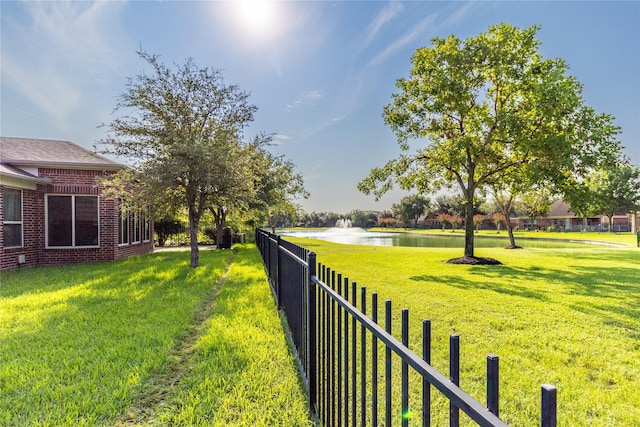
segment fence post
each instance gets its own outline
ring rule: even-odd
[[[422,381],[422,391],[423,395],[422,400],[422,407],[423,411],[422,420],[422,427],[429,427],[431,424],[431,385],[423,376]],[[431,364],[431,321],[428,319],[423,319],[423,360],[429,364]]]
[[[392,349],[387,345],[385,345],[385,422],[385,426],[392,426],[392,414],[391,410],[392,394]],[[387,299],[385,302],[385,329],[390,335],[392,332],[392,325],[391,300]]]
[[[487,407],[490,412],[499,417],[499,357],[494,354],[489,354],[487,357]]]
[[[377,427],[378,423],[378,351],[377,336],[372,333],[372,367],[371,371],[372,391],[372,396],[371,400],[372,406],[372,427]],[[373,292],[372,295],[371,320],[376,324],[378,323],[378,296],[377,292]]]
[[[366,349],[366,328],[363,322],[361,324],[361,426],[366,427],[367,404],[366,399],[367,384],[366,377],[367,356]],[[366,315],[366,287],[362,286],[361,289],[361,306],[360,310],[362,314]]]
[[[450,337],[450,378],[453,384],[459,387],[460,379],[460,346],[459,335],[453,333]],[[450,427],[459,427],[459,408],[450,401]]]
[[[549,384],[544,384],[541,388],[542,399],[541,406],[542,417],[541,422],[541,427],[556,427],[557,423],[557,388]]]
[[[281,236],[277,235],[276,238],[276,249],[275,254],[276,260],[275,283],[278,309],[282,309],[282,289],[280,281],[281,273],[280,251],[279,251],[281,243]]]
[[[411,415],[409,411],[409,388],[408,379],[409,369],[407,361],[403,359],[401,363],[401,405],[402,419],[401,423],[402,427],[408,427]],[[409,342],[409,310],[405,308],[402,309],[401,322],[401,336],[403,345],[408,348]]]
[[[307,335],[308,345],[308,370],[307,374],[309,385],[309,404],[311,412],[317,416],[316,400],[317,394],[317,380],[316,363],[317,359],[316,338],[316,285],[313,279],[316,275],[316,255],[313,251],[308,254],[307,280],[308,284],[308,293],[307,297],[308,305],[307,313],[308,317],[307,321],[308,327]]]

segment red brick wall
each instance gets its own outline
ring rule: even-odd
[[[4,249],[1,231],[0,235],[0,269],[18,268],[18,255],[25,255],[24,267],[42,264],[57,264],[113,260],[136,254],[151,252],[153,248],[153,240],[124,246],[118,246],[118,214],[117,205],[114,200],[100,196],[101,190],[96,181],[97,177],[107,176],[111,172],[103,171],[40,168],[39,176],[50,178],[52,183],[45,186],[38,186],[38,191],[30,190],[23,190],[23,214],[24,248]],[[45,194],[79,194],[99,196],[99,248],[45,248]],[[132,233],[132,223],[130,223],[130,233]],[[3,194],[0,190],[0,202]]]

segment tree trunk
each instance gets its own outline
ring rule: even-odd
[[[212,208],[210,210],[214,217],[216,228],[216,245],[218,246],[222,244],[223,238],[223,230],[226,224],[226,213],[224,209],[220,208],[216,209]]]
[[[465,242],[464,257],[474,257],[474,228],[473,219],[474,213],[473,198],[473,194],[466,196],[465,215]]]
[[[513,227],[512,225],[509,217],[507,217],[506,224],[510,244],[509,248],[510,248],[514,249],[519,247],[515,244],[515,241],[513,233]]]
[[[199,263],[198,235],[197,237],[199,221],[199,217],[196,212],[195,207],[191,206],[189,208],[189,233],[190,237],[191,259],[191,267],[194,268],[198,267]]]
[[[502,213],[504,217],[505,221],[505,226],[508,233],[509,241],[510,242],[508,248],[512,249],[521,248],[515,244],[515,239],[513,233],[513,226],[510,219],[510,215],[512,208],[514,199],[512,195],[511,195],[507,202],[502,207]]]

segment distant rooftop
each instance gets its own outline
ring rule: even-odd
[[[21,138],[0,137],[0,162],[16,166],[39,166],[43,167],[50,166],[86,167],[110,169],[119,169],[125,166],[99,155],[71,142],[67,141]]]

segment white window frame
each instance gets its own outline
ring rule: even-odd
[[[20,234],[21,238],[21,244],[16,246],[3,246],[7,249],[12,248],[20,248],[24,247],[24,190],[20,189],[8,187],[4,187],[2,191],[9,190],[18,191],[20,194],[20,217],[21,217],[20,221],[14,221],[6,220],[3,214],[3,228],[2,232],[4,233],[4,225],[14,225],[19,224],[21,230]],[[3,199],[3,205],[5,203]],[[4,193],[3,198],[4,200]]]
[[[118,203],[118,225],[117,229],[118,237],[118,246],[122,247],[126,246],[130,244],[130,221],[129,208],[125,204],[124,200],[120,199]],[[126,218],[126,230],[124,234],[122,229],[123,219]],[[121,239],[123,237],[126,239]]]
[[[87,194],[64,194],[48,193],[45,197],[45,249],[85,249],[100,248],[100,197],[95,195]],[[71,235],[72,246],[49,246],[49,221],[48,217],[49,213],[48,205],[50,196],[65,197],[71,197],[71,212],[72,218],[71,223],[72,225],[71,230],[72,236]],[[75,203],[76,196],[81,197],[94,197],[97,201],[97,217],[96,217],[98,226],[97,235],[97,245],[84,245],[80,246],[75,244],[76,240],[76,224]]]
[[[138,208],[133,211],[133,235],[132,244],[137,244],[141,243],[142,238],[141,235],[141,225],[142,227],[141,218],[141,212]]]
[[[143,226],[143,230],[142,235],[143,242],[149,242],[151,239],[151,220],[150,211],[148,208],[144,211],[142,226]]]

